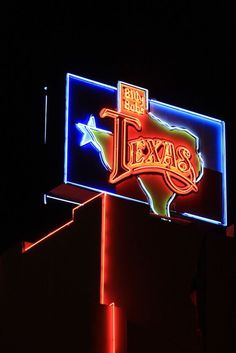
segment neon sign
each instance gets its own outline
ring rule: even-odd
[[[78,186],[108,193],[149,204],[152,213],[165,217],[193,217],[217,224],[226,225],[227,219],[226,196],[225,137],[224,122],[219,120],[165,104],[148,98],[148,90],[143,88],[119,81],[117,88],[84,78],[69,74],[67,76],[65,155],[65,165],[64,182]],[[208,194],[210,185],[214,194]]]

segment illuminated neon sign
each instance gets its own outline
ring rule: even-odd
[[[225,130],[223,121],[168,105],[149,98],[147,89],[119,81],[117,88],[68,73],[67,77],[66,104],[65,164],[64,182],[82,187],[105,192],[149,204],[152,213],[165,217],[191,217],[218,224],[227,225],[226,191],[225,140]]]

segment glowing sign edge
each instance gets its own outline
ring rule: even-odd
[[[65,130],[64,153],[64,183],[73,185],[96,191],[100,192],[104,192],[111,195],[125,199],[141,203],[147,204],[149,203],[140,200],[127,197],[102,190],[95,188],[71,182],[67,180],[68,156],[68,129],[69,107],[69,82],[70,78],[85,82],[94,86],[95,85],[99,87],[108,89],[113,91],[117,91],[117,87],[105,84],[97,81],[73,74],[67,72],[66,77],[66,89],[65,112]],[[222,169],[223,178],[222,187],[223,203],[221,221],[216,220],[207,218],[184,212],[185,213],[179,213],[184,216],[205,221],[209,223],[218,224],[218,225],[227,226],[227,189],[226,166],[226,153],[222,153]],[[168,108],[181,111],[185,113],[194,115],[200,118],[206,119],[211,121],[220,123],[222,125],[221,144],[221,150],[224,151],[226,150],[225,132],[225,122],[221,120],[189,110],[176,106],[161,102],[154,99],[147,99],[151,103],[161,105]],[[127,82],[121,81],[117,81],[120,82],[125,83]]]

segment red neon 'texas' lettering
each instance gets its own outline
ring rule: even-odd
[[[154,173],[158,168],[158,173],[163,175],[165,181],[171,190],[179,194],[184,194],[188,193],[192,190],[197,191],[198,189],[196,185],[196,177],[194,169],[190,161],[191,155],[190,151],[186,147],[182,146],[175,147],[174,143],[163,139],[153,138],[141,138],[127,142],[129,145],[130,158],[127,164],[128,168],[131,170],[133,175],[145,173]]]
[[[190,160],[192,156],[188,148],[182,145],[175,146],[173,142],[163,138],[147,138],[141,137],[132,140],[128,140],[128,126],[133,126],[137,131],[141,131],[141,123],[139,119],[110,109],[105,108],[100,113],[101,118],[110,117],[114,119],[114,135],[113,158],[113,165],[109,180],[110,183],[116,183],[126,178],[131,175],[138,175],[148,173],[155,173],[162,174],[164,179],[170,190],[175,193],[184,195],[192,191],[196,192],[198,188],[196,184],[196,173]]]

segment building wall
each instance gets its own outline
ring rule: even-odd
[[[33,247],[22,253],[21,244],[17,244],[3,254],[0,259],[0,352],[7,353],[72,352],[95,353],[136,353],[147,352],[170,353],[233,353],[235,346],[235,239],[226,237],[223,229],[199,223],[167,222],[157,217],[149,215],[147,206],[114,197],[102,195],[74,211],[73,221]]]

